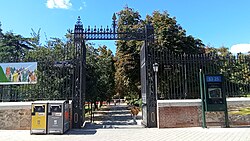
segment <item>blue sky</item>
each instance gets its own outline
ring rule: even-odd
[[[47,38],[54,37],[63,38],[68,28],[69,29],[73,29],[78,15],[80,16],[85,27],[89,25],[94,26],[102,26],[111,25],[113,13],[118,12],[126,6],[130,7],[139,12],[143,19],[147,14],[151,15],[154,10],[164,11],[167,10],[171,17],[176,17],[178,23],[187,31],[187,35],[191,35],[202,40],[204,44],[216,47],[224,46],[230,48],[232,52],[239,51],[244,52],[250,50],[250,5],[250,1],[246,0],[238,1],[234,0],[155,0],[76,0],[2,0],[0,7],[0,20],[4,32],[11,31],[17,34],[21,34],[25,37],[30,37],[31,29],[32,28],[36,31],[41,27],[41,32],[42,44],[45,40],[45,34]],[[96,45],[103,44],[108,45],[114,52],[115,50],[114,41],[97,41]]]

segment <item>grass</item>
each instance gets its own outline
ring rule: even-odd
[[[242,108],[237,111],[233,111],[229,112],[229,114],[238,115],[250,115],[250,107],[246,108]]]

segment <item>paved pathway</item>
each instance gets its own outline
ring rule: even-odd
[[[91,123],[87,122],[84,128],[87,129],[92,129],[109,128],[144,128],[144,127],[141,123],[142,116],[140,112],[136,119],[136,121],[134,121],[130,113],[130,111],[128,108],[128,106],[123,104],[124,105],[108,105],[108,107],[103,109],[100,111],[95,111],[94,118],[94,123]]]
[[[215,128],[203,129],[199,127],[191,128],[167,128],[163,129],[151,128],[143,128],[139,125],[133,123],[128,111],[127,111],[125,106],[111,106],[107,112],[99,113],[99,116],[103,115],[105,121],[96,121],[95,124],[86,124],[86,127],[82,129],[74,129],[68,132],[63,135],[30,135],[30,130],[0,130],[0,141],[63,141],[250,141],[250,128]]]

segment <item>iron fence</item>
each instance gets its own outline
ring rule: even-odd
[[[167,49],[161,50],[154,49],[153,52],[154,59],[153,61],[159,64],[158,81],[158,99],[177,99],[200,98],[199,77],[199,72],[201,68],[205,74],[221,74],[224,76],[225,80],[224,86],[227,97],[239,97],[246,96],[250,95],[250,56],[242,54],[233,55],[228,53],[228,54],[207,53],[201,54],[192,54],[176,53],[172,52]]]
[[[37,83],[35,84],[5,85],[1,85],[0,88],[0,101],[30,101],[39,100],[68,99],[72,99],[73,90],[74,84],[73,72],[77,69],[75,65],[75,64],[80,63],[79,60],[73,60],[69,61],[56,61],[58,62],[50,61],[38,61],[37,72]]]

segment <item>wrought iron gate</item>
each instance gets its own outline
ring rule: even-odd
[[[144,41],[140,54],[141,58],[141,82],[142,88],[141,92],[143,99],[143,123],[148,127],[156,127],[157,123],[156,106],[156,102],[153,84],[153,77],[152,64],[154,63],[152,59],[152,50],[154,42],[154,30],[152,25],[148,25],[135,31],[128,31],[118,30],[116,18],[115,14],[114,14],[111,28],[107,27],[93,28],[89,27],[84,29],[79,16],[75,25],[72,42],[74,46],[67,47],[62,49],[62,55],[56,57],[54,56],[40,60],[36,58],[24,60],[13,60],[13,62],[38,62],[38,76],[37,85],[8,85],[0,86],[0,101],[20,101],[39,100],[62,99],[72,100],[72,128],[81,128],[85,119],[84,115],[85,111],[84,105],[85,101],[86,79],[86,51],[85,40],[131,40]]]
[[[154,88],[153,71],[154,56],[153,55],[154,35],[154,30],[152,25],[147,25],[146,27],[145,34],[146,36],[145,41],[142,47],[141,48],[140,54],[141,78],[141,88],[142,102],[143,102],[142,106],[143,124],[147,126],[148,127],[157,127],[157,102]]]
[[[84,39],[82,34],[83,30],[83,26],[80,20],[78,20],[75,26],[74,33],[74,44],[76,55],[75,53],[76,60],[79,60],[79,63],[74,65],[76,68],[74,72],[74,90],[72,98],[72,114],[73,122],[72,124],[73,128],[81,128],[82,125],[85,120],[84,113],[85,115],[85,110],[84,105],[85,101],[86,81],[86,49]]]
[[[153,46],[154,40],[154,30],[152,25],[148,25],[143,28],[136,31],[124,31],[118,30],[116,22],[116,17],[114,13],[113,17],[112,26],[110,29],[109,27],[105,28],[101,27],[102,28],[95,28],[97,27],[91,28],[89,25],[88,28],[83,29],[80,19],[80,17],[78,17],[78,21],[75,27],[76,27],[74,35],[77,35],[75,39],[76,42],[77,40],[77,45],[83,47],[85,51],[87,49],[86,48],[84,44],[84,40],[133,40],[144,41],[144,44],[141,50],[140,57],[141,55],[141,83],[142,87],[143,107],[143,123],[148,127],[156,127],[157,123],[156,118],[157,120],[156,109],[156,101],[155,96],[152,85],[153,84],[152,65],[151,59],[149,54],[150,50]]]

